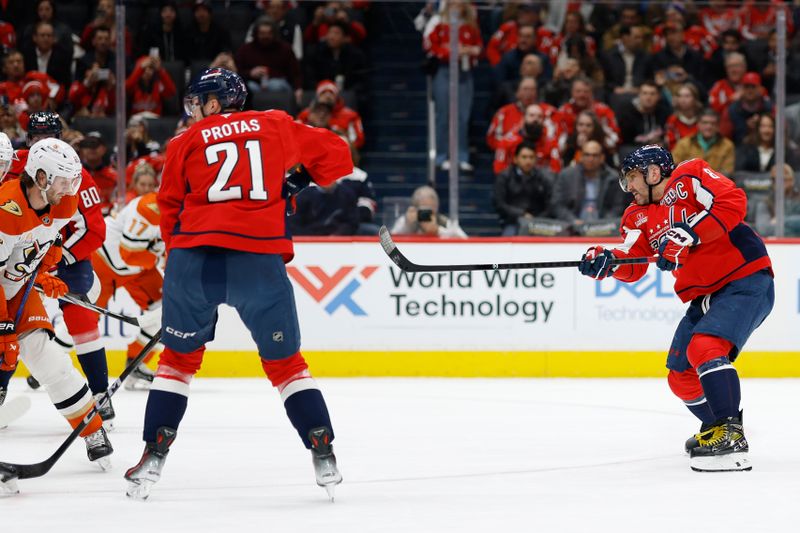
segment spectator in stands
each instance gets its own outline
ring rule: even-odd
[[[737,29],[731,29],[723,32],[718,39],[718,46],[714,51],[711,56],[708,63],[708,74],[709,86],[713,86],[717,82],[725,78],[727,74],[726,63],[728,56],[733,53],[739,53],[744,57],[743,39],[740,33]]]
[[[563,65],[567,61],[573,59],[577,60],[583,74],[594,82],[598,87],[602,87],[605,79],[605,75],[601,66],[595,55],[587,48],[586,39],[578,35],[573,35],[561,43],[561,51],[556,67]]]
[[[694,84],[686,83],[681,86],[673,100],[673,105],[674,111],[667,119],[665,127],[666,131],[666,141],[669,149],[673,150],[677,142],[682,138],[695,134],[697,131],[697,126],[698,118],[703,107],[700,98],[698,89]]]
[[[192,25],[189,29],[187,37],[188,60],[191,62],[208,63],[220,53],[232,49],[230,31],[216,22],[212,17],[210,0],[195,0]]]
[[[438,195],[432,187],[425,185],[416,189],[411,198],[411,205],[407,208],[406,213],[398,218],[392,228],[391,233],[398,235],[413,235],[444,238],[466,238],[467,236],[459,226],[439,212],[439,200]]]
[[[740,23],[738,9],[734,7],[731,3],[725,0],[709,0],[708,5],[700,9],[698,14],[700,22],[711,35],[715,37],[727,30],[737,28]]]
[[[743,37],[748,40],[767,40],[772,32],[776,32],[777,22],[777,13],[776,6],[784,2],[773,2],[771,6],[769,3],[755,2],[746,2],[740,7],[738,24],[741,28]],[[794,28],[791,13],[787,13],[786,19],[786,31],[787,37],[791,35]]]
[[[11,50],[17,48],[16,28],[9,22],[0,20],[0,48],[4,54]]]
[[[605,103],[594,101],[592,81],[584,77],[574,79],[571,88],[571,100],[560,107],[558,111],[567,135],[574,131],[577,115],[584,110],[592,111],[599,121],[605,136],[605,146],[611,150],[616,149],[620,136],[620,130],[614,113]]]
[[[306,72],[305,83],[307,88],[314,88],[321,80],[333,80],[343,90],[353,90],[359,95],[363,95],[366,89],[366,74],[367,66],[366,57],[362,51],[355,46],[347,42],[348,26],[336,20],[328,25],[325,41],[318,44],[306,60]]]
[[[107,147],[101,133],[92,130],[79,143],[79,155],[84,167],[91,175],[97,185],[101,200],[101,209],[104,216],[109,215],[113,207],[118,180],[116,172],[107,159]]]
[[[731,103],[723,113],[720,122],[720,130],[722,134],[731,139],[738,145],[747,134],[755,130],[757,126],[758,115],[762,113],[771,113],[773,108],[772,103],[761,83],[761,79],[758,73],[749,72],[742,77],[742,90],[739,99]]]
[[[652,56],[651,65],[651,70],[654,74],[660,71],[665,71],[670,65],[680,65],[692,77],[697,80],[704,80],[705,70],[705,63],[702,55],[688,46],[685,41],[684,36],[684,27],[676,23],[670,23],[665,26],[665,47]]]
[[[695,158],[701,158],[708,162],[711,167],[725,175],[731,175],[734,169],[735,155],[735,148],[733,142],[719,133],[719,115],[712,108],[706,108],[700,115],[698,122],[698,132],[693,135],[680,139],[672,151],[673,158],[676,162],[680,162]]]
[[[160,16],[157,22],[145,28],[139,36],[138,56],[149,55],[152,49],[157,48],[159,56],[164,62],[187,62],[188,57],[187,42],[187,36],[177,15],[177,3],[173,0],[166,0],[160,8]]]
[[[471,172],[473,168],[469,161],[468,140],[468,126],[474,92],[472,69],[476,66],[482,50],[482,41],[474,8],[470,4],[451,2],[428,23],[433,28],[424,39],[424,50],[439,61],[433,80],[433,95],[436,106],[436,143],[437,147],[436,164],[444,170],[450,169],[448,128],[449,122],[449,84],[450,76],[449,59],[450,55],[449,34],[449,19],[451,10],[457,10],[457,15],[461,20],[459,31],[459,46],[458,101],[459,105],[458,122],[458,135],[459,167],[462,171]]]
[[[255,38],[252,42],[243,44],[236,53],[235,58],[238,69],[246,81],[248,88],[253,92],[292,92],[298,104],[302,97],[302,83],[300,65],[292,50],[290,45],[279,38],[277,25],[269,19],[261,19],[255,29]]]
[[[126,189],[126,197],[125,202],[126,204],[135,198],[155,191],[158,189],[159,184],[156,170],[152,166],[145,162],[136,165],[132,176],[131,187]]]
[[[519,218],[531,219],[537,217],[546,216],[550,208],[550,199],[552,192],[552,184],[550,180],[537,166],[536,147],[528,141],[523,141],[514,148],[513,164],[498,174],[495,179],[494,186],[494,205],[499,216],[502,229],[502,236],[506,237],[518,235],[520,231]]]
[[[672,3],[667,5],[664,15],[664,20],[663,24],[657,24],[654,30],[652,53],[656,53],[662,50],[667,46],[666,41],[666,35],[667,29],[671,26],[678,26],[683,28],[683,38],[687,46],[696,52],[705,59],[709,59],[716,45],[715,38],[703,27],[693,23],[693,16],[687,19],[686,12],[680,4],[676,3]]]
[[[76,63],[75,76],[74,78],[76,82],[81,82],[86,77],[87,71],[97,68],[113,71],[115,64],[115,60],[113,50],[111,44],[111,33],[108,27],[101,26],[95,28],[92,37],[93,48],[86,52]]]
[[[579,59],[584,67],[584,58],[589,58],[594,59],[596,56],[596,44],[593,38],[588,35],[583,15],[578,11],[568,11],[564,19],[561,33],[554,38],[550,49],[548,53],[552,65],[556,67],[566,59],[570,57]],[[587,68],[587,73],[593,78],[593,72]],[[579,49],[580,57],[576,56],[575,48]]]
[[[325,104],[330,110],[328,123],[331,129],[344,136],[354,148],[359,149],[363,147],[365,140],[361,117],[356,111],[346,106],[344,100],[340,95],[337,85],[330,80],[323,80],[317,85],[315,103]],[[297,120],[306,123],[313,104],[298,114]]]
[[[267,0],[261,3],[264,9],[265,15],[277,24],[279,37],[285,42],[291,45],[298,60],[302,59],[303,48],[302,43],[303,37],[302,32],[305,25],[303,10],[298,7],[291,7],[289,2],[285,0]],[[253,40],[254,36],[255,24],[249,27],[244,42],[249,42]]]
[[[307,109],[303,111],[302,116],[298,116],[298,121],[299,121],[310,126],[322,128],[330,129],[330,125],[332,110],[332,105],[318,101],[314,101]]]
[[[598,141],[587,141],[582,150],[579,163],[562,170],[555,182],[552,200],[552,212],[554,217],[571,224],[574,233],[579,233],[585,223],[604,219],[620,217],[632,198],[619,187],[618,173],[607,165],[603,146]]]
[[[663,144],[665,140],[665,125],[670,112],[670,106],[660,97],[660,90],[654,81],[648,80],[641,83],[638,92],[638,96],[631,101],[622,106],[617,117],[621,131],[622,144],[639,146],[649,144]]]
[[[4,95],[0,97],[0,131],[6,134],[9,138],[14,148],[20,148],[25,147],[26,141],[26,136],[25,132],[20,126],[13,108],[9,104],[8,98]]]
[[[514,101],[518,85],[518,81],[524,78],[534,78],[537,82],[537,86],[547,83],[543,80],[543,66],[541,57],[535,54],[529,54],[524,57],[520,67],[520,78],[516,81],[508,81],[501,83],[493,98],[492,109],[496,109]]]
[[[718,81],[713,85],[709,92],[709,106],[721,115],[730,104],[741,96],[742,86],[742,79],[747,71],[747,65],[745,55],[735,52],[731,52],[725,58],[725,64],[726,78]]]
[[[540,142],[543,152],[549,154],[552,139],[557,141],[558,133],[558,123],[556,115],[556,109],[552,106],[543,102],[538,104],[538,114],[542,115],[541,120],[537,120],[539,126],[534,126],[531,120],[530,132],[525,132],[524,118],[528,108],[538,100],[537,93],[537,84],[535,78],[523,78],[518,84],[515,102],[501,107],[495,114],[486,135],[486,140],[488,147],[495,151],[495,159],[493,167],[494,173],[498,174],[509,165],[516,145],[534,129],[539,130],[534,142]]]
[[[637,92],[639,86],[646,79],[649,68],[649,57],[643,49],[644,32],[640,26],[622,26],[619,31],[620,35],[619,43],[601,54],[601,63],[605,72],[606,94],[632,94]]]
[[[580,162],[582,158],[582,152],[584,147],[587,142],[592,141],[598,142],[603,149],[605,159],[610,162],[613,152],[606,144],[606,136],[600,123],[596,115],[592,111],[584,110],[578,114],[574,131],[567,136],[562,156],[563,167],[571,166]]]
[[[491,37],[486,48],[487,59],[492,66],[496,66],[500,62],[503,55],[517,47],[518,41],[518,29],[527,26],[535,28],[536,38],[538,42],[548,39],[552,39],[554,33],[541,25],[539,7],[528,4],[518,4],[513,18],[503,23]]]
[[[133,71],[126,81],[126,93],[129,100],[130,114],[146,113],[151,117],[158,117],[162,115],[164,102],[174,96],[177,91],[175,85],[168,72],[162,67],[160,57],[156,55],[147,55],[139,58]]]
[[[71,69],[72,55],[59,47],[55,46],[55,38],[53,26],[47,22],[38,22],[33,35],[34,45],[27,48],[24,54],[25,71],[37,71],[46,73],[58,82],[64,90],[69,89],[71,82]]]
[[[552,71],[551,64],[548,56],[537,49],[536,28],[530,26],[521,26],[517,31],[517,44],[515,48],[505,53],[495,68],[495,80],[498,85],[509,81],[514,82],[520,79],[520,67],[524,57],[530,54],[534,54],[540,57],[543,67],[545,79],[550,79]]]
[[[548,103],[554,106],[559,107],[568,102],[571,96],[571,89],[573,81],[580,76],[585,76],[577,59],[570,58],[563,63],[560,67],[556,68],[552,79],[545,88],[543,94],[543,99]]]
[[[104,27],[109,29],[110,33],[110,46],[113,50],[117,44],[116,40],[117,36],[115,6],[115,0],[97,0],[97,4],[95,12],[95,18],[86,25],[81,33],[81,39],[80,44],[82,48],[88,52],[95,47],[94,36],[96,28]],[[129,58],[133,52],[131,32],[126,27],[124,31],[125,39],[125,56]]]
[[[543,107],[545,103],[527,105],[525,112],[524,119],[519,128],[508,132],[505,136],[495,142],[495,160],[493,168],[496,175],[503,170],[512,162],[514,153],[518,145],[523,142],[527,142],[536,148],[536,163],[540,168],[548,170],[554,174],[558,173],[561,168],[561,158],[559,150],[559,139],[557,135],[557,124],[552,120],[547,118]]]
[[[215,57],[209,65],[209,68],[224,68],[233,72],[238,73],[238,69],[235,63],[233,55],[229,52],[221,52]]]
[[[150,137],[146,119],[139,115],[134,115],[129,119],[125,133],[126,149],[126,161],[133,161],[139,158],[159,153],[160,145]]]
[[[29,118],[32,113],[43,111],[49,111],[53,110],[48,94],[48,90],[45,84],[38,80],[32,80],[25,83],[22,94],[24,101],[24,108],[19,114],[17,118],[18,122],[23,129],[27,130]]]
[[[786,163],[784,169],[784,237],[800,237],[800,193],[795,185],[795,171]],[[777,166],[772,166],[771,174],[772,185],[764,200],[756,205],[754,225],[759,233],[764,236],[774,236],[777,223],[775,207],[775,190],[777,179]]]
[[[8,98],[8,102],[13,106],[17,100],[22,99],[22,90],[24,83],[23,79],[25,75],[24,59],[22,53],[16,50],[12,50],[7,53],[3,59],[3,67],[2,69],[4,81],[0,83],[0,93]]]
[[[747,63],[752,65],[752,70],[760,73],[763,85],[768,94],[773,94],[775,87],[775,78],[777,71],[777,34],[775,28],[768,33],[766,41],[766,50],[760,49],[750,55]],[[786,91],[791,94],[795,94],[800,93],[800,56],[794,47],[788,47],[786,54]]]
[[[641,26],[641,19],[638,6],[636,5],[627,4],[621,6],[619,13],[619,22],[608,29],[602,36],[602,49],[607,50],[611,49],[619,43],[621,31],[622,27],[631,27],[640,26],[643,30],[645,42],[650,42],[652,35],[652,30],[645,26]]]
[[[56,46],[68,53],[71,59],[73,56],[73,49],[74,47],[72,39],[73,30],[66,24],[58,19],[56,15],[57,11],[57,7],[54,0],[37,0],[36,5],[36,18],[35,22],[26,26],[22,32],[22,36],[19,45],[22,50],[31,47],[34,43],[33,38],[36,26],[40,22],[49,22],[53,28]]]
[[[748,134],[736,148],[735,169],[750,172],[771,172],[775,164],[775,141],[776,137],[775,118],[769,113],[759,113],[757,119],[756,129]],[[786,148],[785,152],[786,162],[794,168],[799,163],[796,159],[797,147],[790,139],[786,138]]]
[[[329,2],[324,6],[320,6],[316,8],[312,21],[306,28],[304,32],[305,42],[312,44],[327,40],[329,27],[334,24],[341,24],[343,29],[343,34],[346,41],[356,46],[360,45],[367,36],[366,28],[361,23],[352,19],[342,2]]]

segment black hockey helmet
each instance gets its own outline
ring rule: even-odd
[[[58,114],[50,111],[35,112],[30,115],[27,133],[27,144],[29,147],[42,138],[54,138],[61,139],[63,128],[61,120]]]

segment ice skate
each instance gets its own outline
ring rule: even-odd
[[[698,433],[694,434],[693,436],[686,440],[685,445],[685,453],[690,454],[692,449],[693,449],[699,445],[698,441],[699,435],[707,431],[713,427],[714,423],[707,424],[703,423]],[[739,412],[739,419],[740,423],[743,423],[743,412],[741,409]]]
[[[105,404],[106,405],[101,405],[101,400],[107,393],[99,393],[94,395],[94,400],[97,405],[99,414],[103,422],[103,426],[108,433],[114,429],[115,412],[110,396]]]
[[[718,421],[707,430],[696,435],[699,444],[690,451],[690,465],[692,470],[701,472],[748,471],[752,469],[748,456],[749,446],[744,434],[741,419],[737,417],[729,417]]]
[[[324,427],[312,429],[309,433],[309,439],[312,445],[312,458],[317,484],[325,489],[331,501],[334,501],[335,495],[335,486],[341,483],[343,478],[337,467],[336,459],[330,441],[328,428]]]
[[[157,432],[157,439],[155,443],[147,442],[140,462],[126,472],[125,478],[128,482],[126,493],[128,497],[142,501],[148,498],[153,485],[158,482],[171,444],[175,440],[176,430],[168,427],[160,427]]]
[[[124,388],[129,391],[138,390],[149,390],[156,374],[148,367],[144,363],[140,363],[127,378],[124,383]]]
[[[110,456],[114,450],[107,436],[105,429],[101,427],[98,431],[84,437],[86,445],[87,455],[90,461],[98,465],[104,472],[111,468]]]
[[[0,497],[15,495],[19,493],[16,475],[6,471],[6,470],[0,467]]]
[[[31,375],[29,375],[26,379],[27,384],[28,384],[31,389],[35,390],[39,389],[41,385],[40,384],[36,378],[35,378]]]

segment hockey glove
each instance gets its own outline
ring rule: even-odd
[[[51,298],[58,298],[65,295],[69,290],[66,283],[57,277],[47,273],[39,273],[36,278],[35,282],[40,285],[44,294]]]
[[[614,267],[612,263],[614,256],[611,251],[600,246],[595,246],[588,249],[586,253],[582,256],[580,265],[578,267],[581,274],[592,277],[599,280],[603,279],[613,273]]]
[[[162,256],[166,250],[165,242],[159,238],[151,240],[147,248],[153,254],[158,257]]]
[[[283,186],[282,195],[286,200],[286,216],[294,215],[296,211],[296,196],[312,182],[312,177],[307,171],[303,165],[297,165],[286,178]]]
[[[691,228],[688,224],[682,223],[675,223],[665,234],[659,246],[659,257],[655,266],[664,271],[672,271],[684,265],[689,254],[689,248],[699,243],[699,237]]]
[[[15,329],[14,321],[8,320],[2,320],[0,323],[0,370],[11,371],[16,368],[19,354],[19,345]]]

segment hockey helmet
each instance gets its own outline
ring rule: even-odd
[[[14,155],[14,150],[11,142],[7,134],[0,132],[0,182],[5,177],[11,166]]]
[[[68,195],[76,195],[80,187],[82,167],[79,157],[73,148],[67,143],[59,139],[48,139],[37,141],[30,149],[24,171],[32,178],[43,194],[55,185],[59,191],[63,190]],[[46,178],[46,186],[42,187],[36,178],[39,171],[44,171]]]
[[[41,111],[30,114],[27,132],[27,144],[29,147],[35,143],[36,138],[55,138],[60,139],[62,135],[63,127],[61,120],[58,114],[50,111]]]
[[[242,111],[248,92],[242,79],[238,74],[223,68],[211,68],[203,71],[190,85],[184,100],[184,109],[190,116],[194,107],[198,105],[206,105],[209,96],[214,96],[219,102],[222,110],[234,109]]]
[[[661,170],[661,175],[662,179],[666,178],[670,176],[675,167],[671,152],[659,145],[653,144],[643,146],[636,149],[625,157],[621,166],[621,174],[619,180],[620,185],[623,191],[627,192],[627,185],[625,177],[628,173],[634,170],[639,170],[647,177],[647,170],[650,165],[657,165]]]

